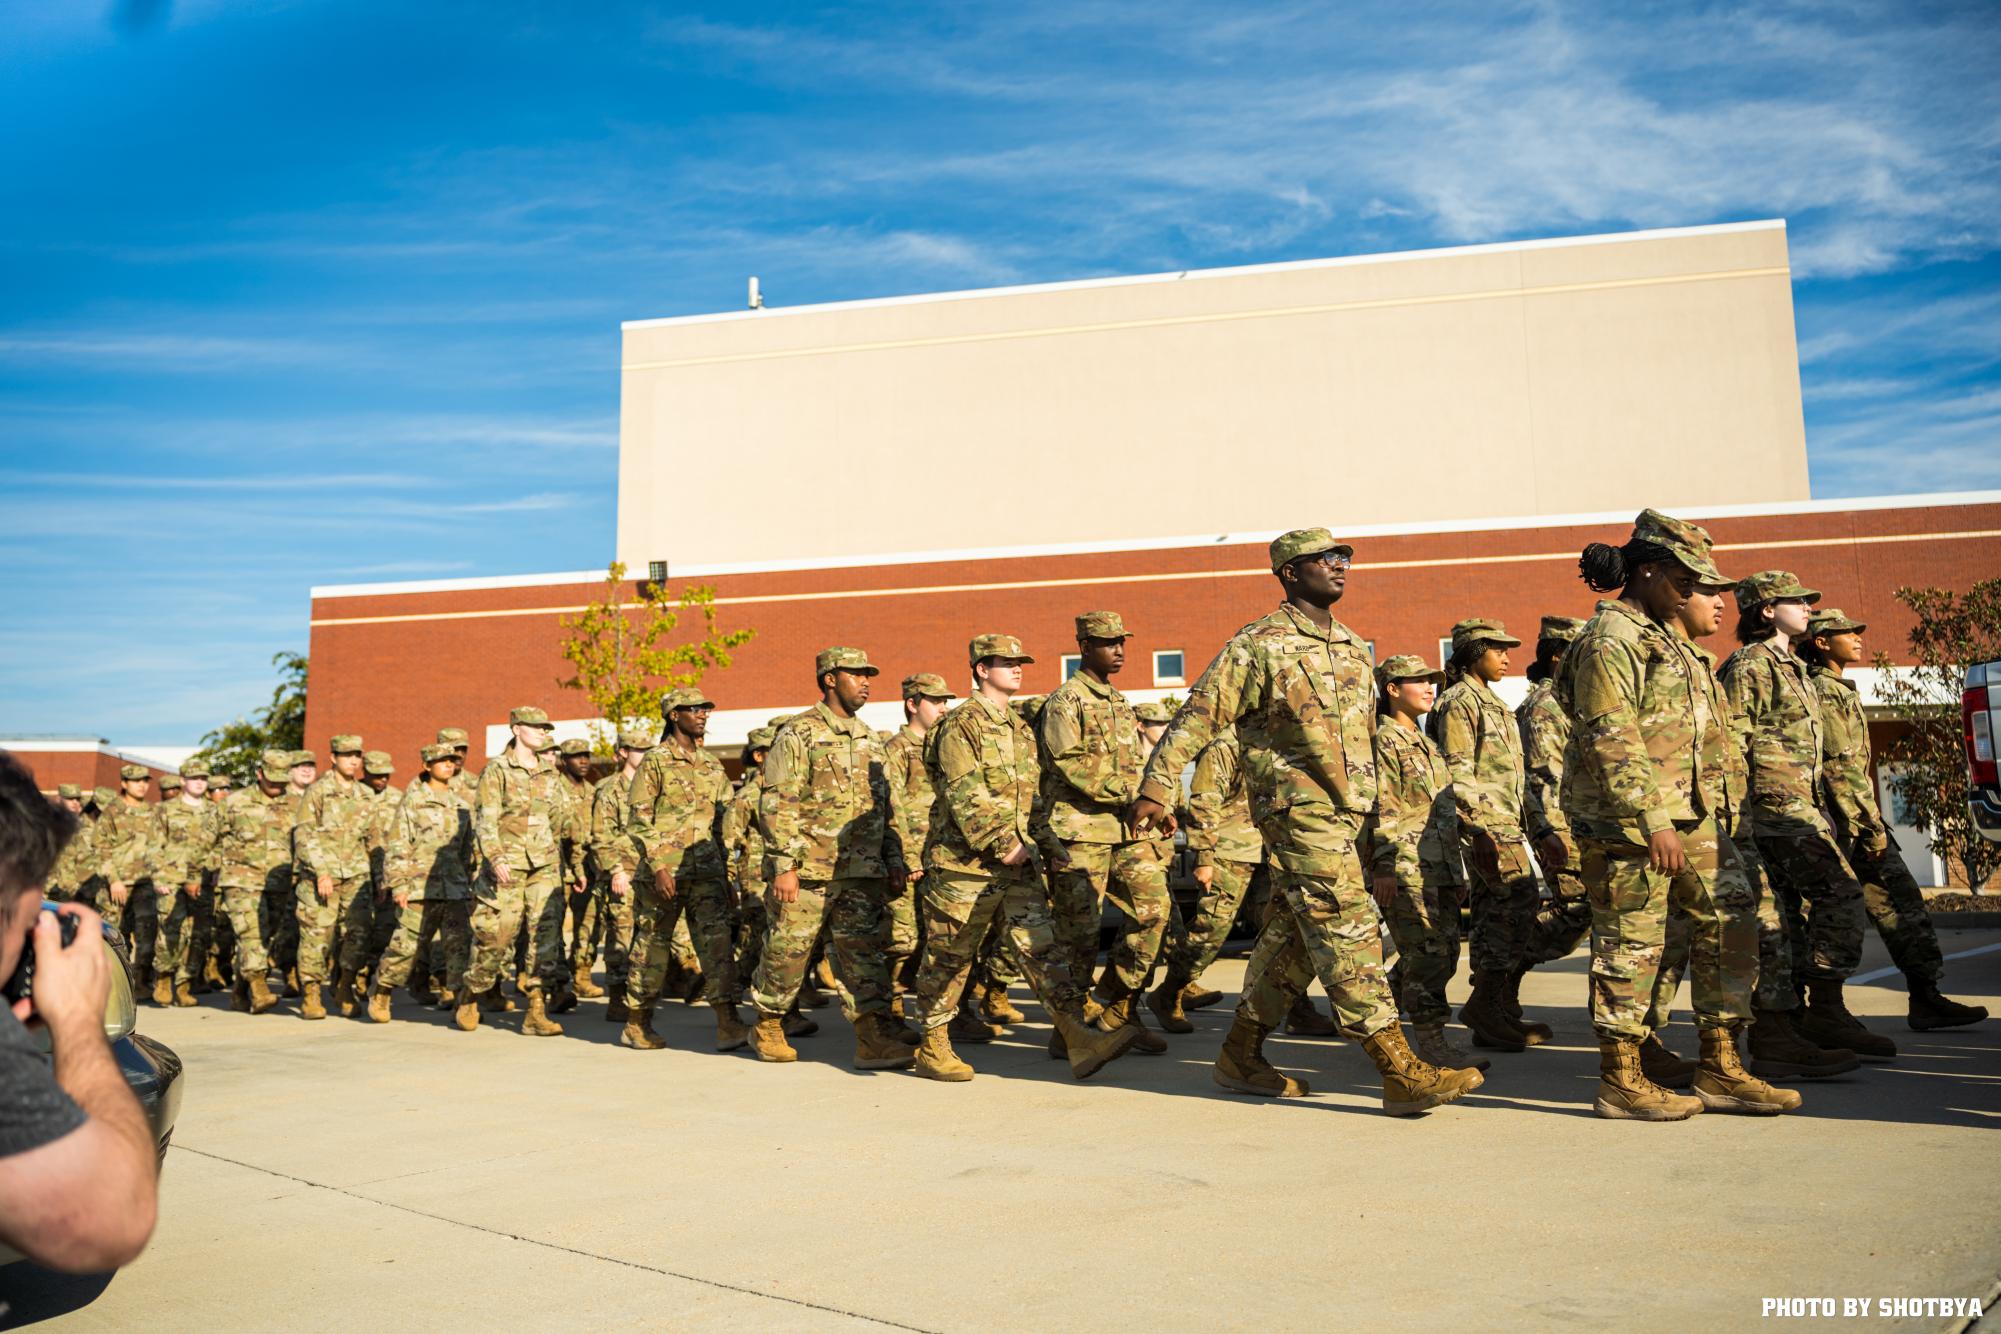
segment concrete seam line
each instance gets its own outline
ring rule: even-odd
[[[1990,1288],[1986,1297],[1982,1303],[1983,1315],[1977,1319],[1971,1316],[1962,1317],[1947,1327],[1945,1334],[1966,1334],[1977,1327],[1986,1323],[1986,1312],[1993,1310],[1997,1303],[2001,1301],[2001,1278],[1997,1278]]]
[[[840,1315],[853,1319],[923,1334],[941,1334],[929,1329],[818,1302],[773,1293],[521,1235],[370,1196],[351,1189],[325,1183],[178,1143],[170,1144],[170,1152],[184,1152],[416,1216],[518,1242],[651,1273],[712,1288]]]
[[[1855,985],[1864,984],[1899,974],[1901,970],[1894,966],[1890,966],[1848,978],[1846,984]],[[1945,954],[1941,957],[1947,961],[1966,958],[1991,953],[2001,949],[2001,941],[1949,954]]]

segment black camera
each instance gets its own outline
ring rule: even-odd
[[[0,987],[0,995],[10,1005],[31,995],[35,966],[34,939],[32,931],[26,940],[14,973]],[[78,918],[72,914],[57,913],[62,945],[66,948],[75,940],[78,929]]]

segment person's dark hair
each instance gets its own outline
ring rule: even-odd
[[[1829,654],[1816,643],[1816,635],[1810,631],[1795,641],[1793,646],[1800,657],[1810,666],[1823,667],[1828,665],[1830,661]]]
[[[1470,641],[1454,649],[1447,661],[1444,670],[1447,686],[1457,683],[1471,670],[1474,663],[1489,649],[1495,646],[1493,641],[1484,639]]]
[[[1776,632],[1775,623],[1761,615],[1764,604],[1760,603],[1741,608],[1734,636],[1740,644],[1751,644],[1773,637]]]
[[[1552,678],[1558,660],[1567,646],[1565,641],[1553,639],[1540,639],[1536,647],[1536,659],[1527,670],[1527,679],[1533,684]]]
[[[0,898],[43,886],[60,853],[76,830],[76,816],[38,790],[31,774],[10,754],[0,751]]]
[[[1605,543],[1590,543],[1581,553],[1578,563],[1581,579],[1595,591],[1603,593],[1624,592],[1640,567],[1647,564],[1677,559],[1668,548],[1654,543],[1634,539],[1617,548]]]

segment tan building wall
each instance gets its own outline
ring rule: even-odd
[[[647,560],[708,564],[1282,529],[1298,521],[1347,526],[1802,500],[1809,496],[1784,224],[1773,222],[1368,257],[627,323],[624,327],[618,556],[643,572]],[[1437,463],[1424,487],[1394,490],[1383,482],[1387,450]],[[992,453],[1024,488],[999,497]]]

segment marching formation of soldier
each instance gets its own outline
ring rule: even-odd
[[[805,1011],[835,1000],[855,1032],[854,1066],[959,1082],[975,1075],[958,1053],[1025,1021],[1008,988],[1025,983],[1052,1023],[1048,1052],[1084,1079],[1128,1052],[1159,1055],[1219,993],[1199,984],[1241,913],[1258,929],[1214,1082],[1242,1094],[1293,1098],[1309,1091],[1263,1055],[1273,1031],[1348,1036],[1379,1070],[1385,1111],[1410,1115],[1479,1088],[1492,1053],[1522,1053],[1554,1036],[1519,1000],[1525,974],[1590,942],[1589,1011],[1602,1054],[1596,1113],[1616,1120],[1677,1121],[1704,1109],[1770,1115],[1799,1107],[1792,1083],[1895,1057],[1895,1044],[1850,1014],[1842,993],[1872,921],[1908,982],[1913,1029],[1977,1023],[1986,1012],[1945,998],[1937,936],[1875,801],[1865,720],[1844,668],[1861,661],[1861,626],[1782,570],[1725,579],[1702,528],[1647,510],[1623,544],[1587,547],[1579,569],[1601,600],[1590,619],[1542,618],[1525,702],[1511,711],[1495,691],[1522,642],[1487,617],[1460,621],[1443,672],[1408,654],[1383,662],[1336,616],[1353,552],[1323,529],[1289,531],[1270,545],[1281,605],[1230,638],[1173,717],[1116,689],[1128,629],[1115,611],[1077,617],[1078,670],[1042,700],[1022,697],[1023,644],[1000,632],[971,639],[965,699],[932,672],[903,679],[904,727],[881,736],[860,719],[879,670],[859,648],[827,648],[813,663],[818,703],[751,732],[736,787],[704,742],[712,701],[685,686],[662,697],[662,732],[621,730],[611,773],[596,778],[587,742],[555,744],[546,712],[515,708],[507,747],[477,775],[467,771],[468,733],[444,728],[400,789],[389,756],[337,735],[323,775],[312,753],[268,751],[243,791],[191,762],[150,802],[148,769],[126,765],[120,791],[63,789],[59,799],[93,816],[61,859],[51,894],[91,899],[127,935],[140,985],[162,1006],[225,987],[253,1015],[296,997],[306,1020],[339,1013],[389,1023],[391,995],[405,986],[469,1031],[520,1001],[524,1034],[561,1035],[559,1016],[600,995],[625,1047],[660,1049],[654,1010],[667,997],[710,1005],[717,1048],[784,1064],[819,1026]],[[1701,1045],[1691,1062],[1659,1038],[1685,974]],[[1177,831],[1193,852],[1200,897],[1184,916],[1168,890]],[[1465,908],[1472,989],[1459,1014],[1476,1052],[1447,1034]],[[1740,647],[1721,664],[1701,643],[1722,627],[1725,591],[1734,592]],[[1305,996],[1316,978],[1333,1004],[1330,1021]],[[1105,905],[1118,923],[1099,963]]]

